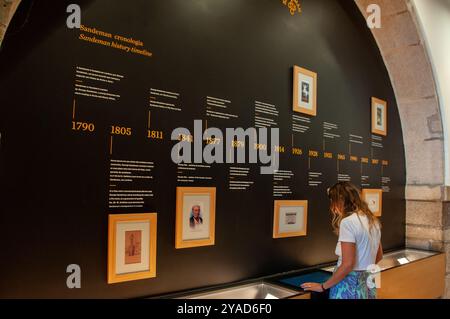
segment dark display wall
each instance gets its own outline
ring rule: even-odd
[[[0,52],[0,172],[2,260],[1,264],[0,297],[142,297],[230,282],[292,270],[335,260],[334,251],[337,239],[331,230],[326,189],[339,180],[350,180],[358,186],[383,189],[383,243],[386,250],[404,246],[405,205],[404,201],[405,167],[403,140],[396,102],[387,72],[369,29],[353,1],[302,0],[303,13],[294,15],[278,0],[188,0],[80,1],[83,26],[92,29],[71,30],[66,27],[66,8],[70,1],[22,1]],[[260,107],[276,109],[272,126],[280,128],[280,145],[286,149],[280,156],[280,167],[286,178],[274,182],[277,177],[259,174],[259,164],[217,164],[183,168],[173,163],[170,154],[175,142],[170,140],[172,130],[179,127],[193,128],[194,119],[201,120],[210,127],[256,127]],[[107,285],[107,230],[109,214],[158,212],[157,278],[114,285]],[[175,194],[177,186],[217,186],[216,245],[211,247],[175,250]],[[308,237],[272,240],[273,204],[275,199],[309,200]],[[311,117],[292,112],[292,69],[295,64],[318,73],[318,117]],[[370,100],[372,96],[388,101],[389,135],[382,138],[371,135]],[[148,170],[119,182],[113,177],[118,174],[113,163],[134,163]],[[66,286],[66,266],[79,263],[82,273],[82,289],[69,290]],[[134,39],[135,52],[105,44],[108,33]],[[231,178],[237,167],[246,172],[239,181],[247,183],[244,189],[237,189]],[[132,190],[129,203],[115,203],[113,197]],[[112,125],[123,129],[124,135],[116,135]],[[286,194],[280,194],[274,186],[285,186]],[[333,153],[333,159],[325,158],[323,153]]]

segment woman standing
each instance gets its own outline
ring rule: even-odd
[[[353,185],[347,182],[341,182],[329,189],[328,194],[330,201],[330,209],[333,216],[332,225],[339,238],[336,250],[336,254],[339,258],[337,267],[332,277],[326,282],[322,284],[314,283],[307,283],[301,286],[307,291],[322,292],[330,289],[330,299],[376,299],[376,289],[368,284],[371,274],[368,270],[370,267],[380,262],[383,257],[383,252],[381,242],[381,225],[377,218],[373,215],[368,206],[362,199],[360,191]]]

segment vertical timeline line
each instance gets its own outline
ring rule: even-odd
[[[148,114],[148,129],[150,129],[151,125],[151,112],[149,109]]]
[[[114,154],[113,153],[113,136],[110,136],[110,155]]]
[[[76,101],[74,98],[73,103],[72,118],[74,120],[75,120],[76,110]]]

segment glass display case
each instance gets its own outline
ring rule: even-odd
[[[285,299],[292,298],[300,293],[297,291],[293,290],[262,281],[253,283],[242,285],[205,292],[179,297],[176,299],[221,299],[225,300],[236,299],[240,300],[263,299]]]
[[[431,257],[440,253],[425,251],[409,249],[402,250],[393,252],[385,254],[383,260],[379,264],[382,271],[390,269],[396,267],[408,264],[413,262]]]
[[[234,286],[214,289],[213,288],[206,291],[188,293],[176,296],[173,298],[180,299],[244,299],[311,299],[310,294],[304,291],[301,287],[302,284],[309,282],[316,282],[323,283],[331,277],[330,273],[322,270],[314,269],[306,269],[289,273],[281,274],[250,283],[242,284],[238,284]]]
[[[379,264],[382,270],[383,288],[378,291],[380,299],[405,298],[435,298],[442,295],[443,286],[432,287],[426,283],[430,277],[433,282],[443,283],[445,275],[445,255],[439,253],[412,249],[405,249],[384,254],[383,260]],[[159,297],[169,299],[222,299],[226,300],[235,299],[249,300],[278,299],[324,299],[328,298],[326,294],[307,293],[300,286],[307,282],[313,282],[322,283],[328,280],[334,271],[336,266],[332,265],[324,268],[308,268],[244,282],[233,285],[227,285],[200,290],[182,293],[175,295]],[[417,280],[412,282],[417,285],[411,287],[411,276],[416,273],[421,274]],[[419,281],[422,276],[425,282]]]
[[[327,281],[331,277],[331,273],[326,271],[320,270],[313,270],[315,271],[302,272],[295,274],[288,275],[282,276],[273,280],[278,284],[295,289],[300,290],[301,285],[311,282],[318,283],[323,283]]]
[[[388,270],[396,267],[404,265],[434,256],[438,255],[440,253],[435,252],[418,250],[414,249],[404,249],[402,250],[396,251],[385,254],[382,261],[378,264],[382,271]],[[321,269],[329,272],[334,272],[336,265],[326,267]]]

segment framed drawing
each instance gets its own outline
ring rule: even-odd
[[[307,235],[307,225],[308,205],[308,201],[280,200],[275,202],[274,209],[274,215],[273,238],[278,239],[278,238],[299,237]]]
[[[382,216],[382,201],[383,191],[380,189],[363,189],[362,192],[363,198],[366,202],[368,204],[369,208],[375,216],[380,217]]]
[[[387,102],[376,98],[372,97],[372,133],[384,136],[387,136],[388,129],[387,128]]]
[[[109,215],[108,248],[108,284],[112,284],[129,281],[147,279],[156,277],[157,217],[156,213],[148,214],[136,214],[114,215]]]
[[[216,197],[216,188],[205,188],[183,187],[177,187],[176,212],[176,235],[175,237],[176,249],[181,249],[215,245],[215,219]]]
[[[293,111],[313,116],[317,116],[317,73],[308,70],[294,65],[293,103]]]

